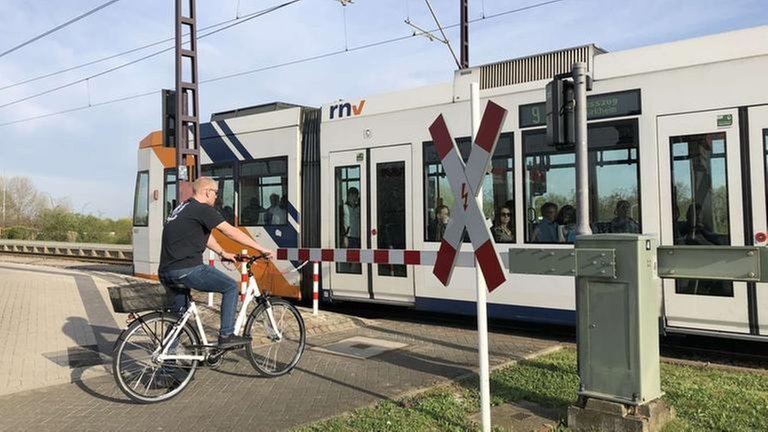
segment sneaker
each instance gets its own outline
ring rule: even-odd
[[[218,343],[219,348],[223,349],[226,348],[230,348],[245,345],[251,343],[251,338],[242,336],[234,335],[235,334],[225,337],[219,336]]]

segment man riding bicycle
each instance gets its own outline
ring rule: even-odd
[[[235,255],[224,250],[213,237],[212,230],[217,229],[227,237],[249,248],[254,249],[267,256],[272,255],[272,251],[260,245],[247,235],[227,222],[221,214],[213,207],[219,192],[217,182],[209,177],[200,177],[192,183],[193,196],[176,207],[167,219],[163,230],[161,254],[158,274],[162,283],[170,287],[181,285],[204,292],[217,292],[222,294],[220,332],[218,341],[220,348],[229,348],[250,343],[250,338],[233,335],[238,291],[237,284],[234,279],[214,268],[203,264],[202,255],[206,247],[218,254],[222,259],[231,261],[235,259]],[[173,312],[182,312],[186,307],[186,294],[175,295]]]

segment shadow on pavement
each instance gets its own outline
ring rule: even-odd
[[[78,388],[92,397],[111,402],[117,403],[132,404],[129,400],[116,398],[111,395],[101,393],[89,385],[83,378],[84,371],[93,366],[102,367],[111,377],[111,360],[112,350],[104,350],[109,341],[115,341],[122,330],[112,327],[91,325],[89,321],[81,317],[68,317],[62,328],[62,332],[78,344],[82,341],[82,335],[85,329],[91,328],[98,345],[80,346],[77,355],[73,359],[73,350],[68,350],[67,357],[71,372],[70,379]],[[116,384],[113,390],[117,390]]]

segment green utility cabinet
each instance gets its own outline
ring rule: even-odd
[[[658,398],[662,395],[660,387],[659,338],[659,279],[655,277],[657,242],[652,236],[633,234],[600,234],[579,236],[576,241],[576,251],[607,251],[604,253],[592,253],[588,255],[577,252],[576,261],[576,272],[578,276],[576,298],[578,314],[577,333],[579,349],[578,359],[581,384],[579,395],[634,405],[640,405]],[[587,268],[611,268],[612,272],[582,271]]]

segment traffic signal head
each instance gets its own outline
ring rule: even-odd
[[[574,96],[572,81],[557,78],[546,85],[546,114],[547,124],[546,133],[547,143],[556,147],[566,147],[573,146],[575,142]]]

